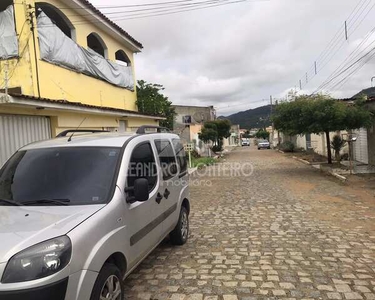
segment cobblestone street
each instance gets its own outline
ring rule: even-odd
[[[253,146],[235,150],[225,160],[231,163],[251,163],[254,169],[252,176],[208,176],[199,179],[212,181],[212,186],[192,186],[191,191],[190,241],[183,247],[172,247],[168,241],[163,242],[126,280],[126,298],[131,299],[215,300],[256,299],[375,299],[375,195],[360,188],[348,187],[310,167],[272,150],[257,151]]]

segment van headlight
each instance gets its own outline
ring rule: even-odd
[[[11,258],[6,267],[1,282],[4,283],[14,283],[34,280],[49,276],[60,271],[69,263],[71,256],[72,248],[70,239],[66,236],[55,238],[30,247],[20,252]]]

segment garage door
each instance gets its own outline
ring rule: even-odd
[[[359,162],[366,164],[368,164],[368,152],[367,135],[367,131],[364,127],[360,129],[353,132],[357,136],[357,140],[353,143],[354,145],[354,159]]]
[[[0,166],[2,166],[11,155],[21,147],[30,143],[51,138],[51,129],[50,120],[48,117],[12,115],[0,115]]]

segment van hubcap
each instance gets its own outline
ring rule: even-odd
[[[188,217],[186,213],[187,212],[182,212],[181,221],[181,231],[182,237],[185,241],[186,240],[188,236],[189,226],[188,221]]]
[[[104,284],[101,291],[100,296],[100,300],[121,300],[122,298],[122,292],[121,288],[120,281],[117,276],[113,275],[111,275]]]

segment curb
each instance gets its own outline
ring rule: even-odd
[[[297,156],[292,156],[292,158],[303,163],[307,165],[311,165],[312,164],[308,161],[300,158],[295,157]]]
[[[188,174],[191,175],[196,172],[198,168],[194,167],[196,168],[189,168],[188,170]]]
[[[324,173],[332,176],[340,180],[341,182],[346,183],[347,181],[347,177],[344,176],[334,172],[330,170],[328,170],[322,169],[320,166],[320,171]]]
[[[342,182],[345,183],[347,182],[347,178],[345,176],[335,173],[334,172],[322,169],[320,165],[319,167],[319,170],[322,172],[332,176],[338,179]],[[307,161],[300,158],[295,157],[297,156],[292,156],[292,158],[307,165],[314,167],[313,164]]]
[[[339,179],[340,181],[345,182],[347,181],[347,178],[339,174],[332,172],[327,172],[330,174],[335,177]]]

